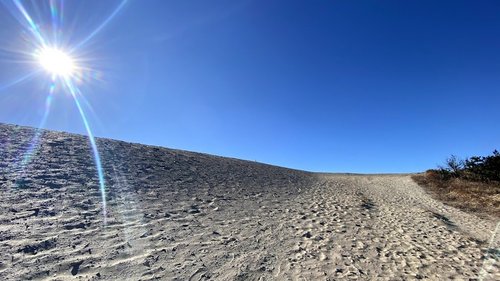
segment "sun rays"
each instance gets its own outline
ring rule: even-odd
[[[43,116],[39,124],[39,128],[33,137],[18,165],[22,173],[38,148],[42,132],[40,128],[44,128],[52,106],[52,100],[56,89],[68,93],[72,98],[87,133],[97,174],[102,203],[103,222],[106,226],[107,215],[106,198],[106,186],[99,151],[90,124],[80,100],[85,101],[77,84],[84,75],[83,70],[88,70],[89,66],[78,65],[78,57],[74,54],[82,48],[114,18],[127,2],[126,0],[121,1],[111,14],[82,40],[72,46],[62,44],[64,36],[63,15],[63,1],[49,0],[49,9],[45,11],[49,13],[50,22],[36,21],[21,1],[15,0],[4,4],[11,14],[19,23],[29,36],[28,42],[32,49],[17,51],[27,57],[25,62],[30,62],[35,66],[35,70],[9,83],[0,86],[1,91],[32,79],[43,73],[48,74],[50,87],[46,93],[46,101]],[[45,10],[38,9],[34,3],[35,15],[40,16]]]

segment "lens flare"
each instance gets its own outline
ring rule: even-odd
[[[104,225],[108,224],[107,223],[107,211],[106,194],[105,185],[104,172],[102,167],[100,155],[97,146],[96,142],[85,113],[78,98],[79,93],[80,94],[79,90],[69,78],[66,78],[64,81],[66,86],[72,97],[79,112],[83,122],[89,138],[89,140],[93,154],[97,172],[98,176],[100,192],[102,201],[103,215]]]
[[[127,3],[127,0],[122,0],[121,2],[115,10],[111,13],[109,17],[105,20],[92,32],[83,40],[75,46],[74,47],[73,49],[77,49],[80,48],[86,44],[103,29],[124,7]]]
[[[21,163],[21,169],[24,170],[27,165],[30,161],[32,156],[36,151],[36,149],[39,145],[41,137],[43,132],[40,128],[44,128],[48,117],[51,107],[54,91],[55,89],[55,85],[56,84],[52,83],[49,89],[49,93],[46,98],[45,103],[45,110],[43,116],[39,125],[35,132],[34,136],[29,147],[24,155],[23,159]]]
[[[45,48],[36,52],[35,56],[42,67],[51,74],[55,76],[59,76],[66,77],[70,76],[74,73],[75,67],[73,60],[69,55],[62,51],[58,49],[54,48]]]
[[[38,66],[50,74],[52,83],[46,101],[46,107],[45,112],[40,124],[39,128],[44,127],[51,107],[53,95],[56,87],[66,89],[73,99],[85,127],[89,140],[97,172],[102,203],[102,207],[104,226],[107,222],[106,190],[103,167],[95,139],[88,120],[84,111],[81,101],[86,102],[79,89],[76,84],[78,81],[82,81],[85,76],[82,72],[85,68],[76,64],[73,56],[77,51],[83,47],[107,26],[118,13],[123,9],[128,0],[122,0],[112,13],[80,42],[71,46],[64,44],[65,40],[62,27],[63,23],[63,11],[64,1],[49,0],[52,32],[44,27],[51,25],[40,24],[32,17],[21,0],[11,0],[15,8],[9,10],[12,14],[19,22],[32,36],[30,42],[35,52],[31,52]],[[43,131],[37,130],[20,164],[22,170],[27,166],[39,145]],[[4,90],[12,86],[25,82],[40,72],[40,70],[22,77],[4,86],[0,85],[0,91]],[[40,16],[40,11],[35,6],[35,15]]]
[[[36,76],[39,72],[40,71],[35,71],[31,72],[10,82],[3,85],[0,85],[0,92],[5,90],[16,85],[18,85],[30,80],[31,79]]]
[[[490,275],[489,273],[494,266],[497,261],[497,257],[499,257],[492,254],[496,249],[494,244],[497,239],[496,238],[497,235],[500,230],[500,222],[498,223],[497,223],[495,228],[490,239],[488,247],[488,250],[485,256],[484,255],[483,264],[481,270],[479,274],[479,280],[482,281]]]

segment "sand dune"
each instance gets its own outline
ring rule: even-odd
[[[412,181],[409,175],[366,175],[316,174],[234,159],[103,139],[98,140],[106,178],[108,218],[104,226],[98,182],[87,139],[83,136],[43,131],[42,140],[26,165],[20,164],[34,134],[32,129],[9,125],[0,125],[0,280],[339,280],[346,279],[379,280],[422,280],[469,279],[500,280],[498,263],[500,238],[491,236],[496,222],[465,213],[434,200]]]

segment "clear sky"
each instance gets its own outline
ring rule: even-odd
[[[55,25],[48,2],[32,1],[20,2],[49,41],[57,38],[61,48],[69,50],[90,36],[89,40],[70,53],[86,69],[78,83],[90,125],[96,136],[233,157],[312,171],[345,172],[413,172],[435,167],[451,154],[465,156],[490,154],[500,143],[500,1],[166,1],[127,1],[114,16],[109,17],[122,1],[69,1],[57,4],[57,37],[53,31]],[[0,122],[39,127],[44,114],[48,80],[32,60],[33,44],[14,1],[2,0],[0,7]],[[44,128],[85,134],[85,129],[75,104],[65,90],[56,90]],[[19,79],[34,71],[38,74],[16,83]]]

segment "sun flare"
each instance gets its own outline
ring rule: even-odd
[[[67,77],[72,75],[75,69],[75,65],[73,59],[69,55],[62,51],[58,49],[54,48],[45,48],[37,52],[36,56],[41,66],[52,75],[59,76]]]

